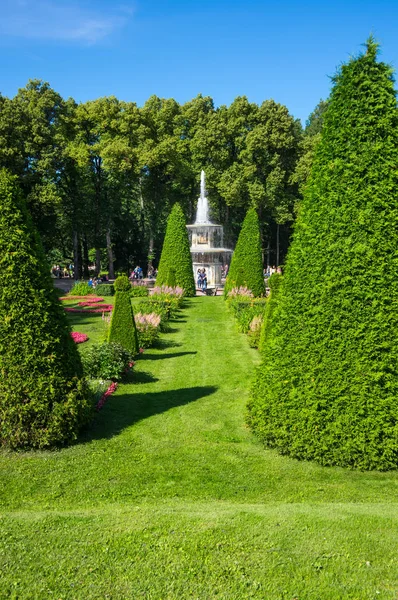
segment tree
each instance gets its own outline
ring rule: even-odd
[[[170,272],[174,271],[173,275],[176,285],[182,287],[185,291],[186,296],[195,296],[196,292],[188,235],[185,218],[181,206],[177,202],[173,207],[167,221],[167,227],[160,260],[156,282],[156,285],[167,285],[170,277]]]
[[[137,333],[131,301],[131,286],[127,276],[121,276],[116,279],[114,286],[115,290],[115,304],[113,309],[109,334],[109,342],[120,344],[126,350],[133,356],[138,353],[139,347]]]
[[[65,313],[56,295],[40,239],[35,231],[14,177],[3,170],[0,174],[0,267],[2,275],[0,290],[0,443],[13,447],[44,447],[66,443],[76,438],[79,429],[86,421],[90,413],[87,388],[82,376],[82,367],[77,349],[71,337]]]
[[[398,314],[395,303],[398,293],[398,233],[398,179],[396,167],[398,163],[398,115],[391,68],[377,60],[377,45],[370,38],[364,54],[344,65],[336,75],[309,181],[299,213],[293,241],[289,251],[283,283],[272,319],[271,335],[267,342],[266,359],[258,371],[249,406],[249,423],[264,442],[295,458],[314,459],[323,464],[385,470],[397,467],[398,461]]]
[[[262,261],[261,242],[258,215],[252,207],[247,213],[241,230],[231,262],[224,290],[225,296],[232,288],[244,286],[250,289],[255,297],[262,296],[265,291]]]

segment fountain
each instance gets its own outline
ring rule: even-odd
[[[192,260],[195,280],[196,282],[198,269],[206,268],[207,277],[207,284],[209,288],[222,287],[221,276],[222,268],[225,263],[229,263],[233,251],[229,249],[223,248],[223,226],[210,222],[208,199],[206,194],[205,175],[203,169],[201,173],[200,195],[198,202],[195,223],[187,226],[190,239]]]

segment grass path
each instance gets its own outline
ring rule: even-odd
[[[148,350],[137,363],[131,384],[122,385],[97,416],[93,425],[77,445],[57,452],[0,453],[0,598],[50,598],[247,599],[398,599],[397,521],[398,474],[362,473],[298,462],[263,449],[243,423],[249,385],[258,355],[237,332],[221,298],[193,298],[162,341],[162,348]],[[99,316],[73,317],[78,330],[99,338]]]

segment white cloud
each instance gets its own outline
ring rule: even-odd
[[[125,4],[119,7],[115,7],[108,12],[92,9],[88,9],[79,4],[54,0],[1,0],[0,5],[1,14],[0,23],[0,35],[5,36],[39,40],[66,41],[91,45],[97,43],[125,25],[133,13],[133,6]]]

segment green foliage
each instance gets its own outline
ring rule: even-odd
[[[132,358],[129,352],[119,344],[115,343],[104,342],[101,344],[93,344],[86,350],[82,350],[81,356],[83,365],[84,373],[87,377],[95,379],[107,379],[115,381],[119,381],[128,368],[130,363],[132,362]]]
[[[176,280],[176,274],[175,269],[170,267],[168,273],[167,278],[166,285],[170,287],[174,287],[177,285]]]
[[[133,283],[131,287],[131,291],[130,293],[131,297],[147,297],[149,294],[149,290],[148,288],[144,283],[140,284]]]
[[[76,281],[68,294],[69,295],[80,296],[84,296],[89,295],[94,293],[94,290],[92,286],[89,286],[88,282],[84,281]],[[95,290],[95,293],[97,293],[97,290]]]
[[[161,316],[153,312],[151,313],[136,313],[135,318],[140,348],[144,348],[144,349],[152,347],[159,338],[160,325],[161,321]]]
[[[137,306],[137,312],[140,312],[142,314],[149,314],[153,313],[160,316],[160,320],[159,331],[166,332],[170,329],[167,323],[169,321],[171,314],[171,307],[170,302],[166,302],[161,300],[154,300],[152,296],[146,301],[140,302]]]
[[[129,280],[127,276],[126,275],[122,275],[118,277],[117,278],[114,283],[114,288],[115,292],[130,292],[131,290],[131,285]]]
[[[114,287],[114,285],[109,283],[101,283],[96,286],[95,291],[96,295],[101,296],[113,296],[115,292]]]
[[[133,356],[138,353],[139,348],[136,328],[130,294],[130,284],[126,276],[129,287],[129,291],[116,291],[114,309],[112,314],[108,341],[119,344]],[[122,288],[126,283],[122,281],[118,283]],[[124,279],[121,277],[115,281],[115,288],[117,282]]]
[[[272,321],[272,317],[274,313],[280,288],[282,281],[282,274],[274,273],[268,278],[268,284],[270,291],[265,308],[258,347],[261,352],[265,352],[267,342],[270,336]]]
[[[193,269],[188,236],[184,214],[180,205],[176,202],[167,220],[167,226],[156,282],[156,286],[168,285],[168,281],[171,276],[171,271],[175,272],[175,284],[183,288],[186,296],[195,296],[196,291],[193,273]]]
[[[239,332],[248,333],[253,319],[255,317],[263,314],[266,306],[266,300],[261,298],[246,298],[238,296],[228,301],[234,315],[237,321]]]
[[[56,295],[40,239],[34,228],[14,178],[3,170],[0,174],[0,269],[1,273],[0,296],[0,444],[16,447],[46,447],[69,442],[76,438],[79,428],[88,420],[90,408],[88,388],[82,378],[82,367],[77,349],[71,337],[66,315]]]
[[[398,296],[398,171],[398,116],[391,68],[376,60],[378,46],[370,39],[365,53],[342,67],[336,76],[309,182],[300,211],[276,308],[271,317],[271,331],[266,340],[266,359],[257,374],[249,407],[249,423],[264,442],[286,454],[302,459],[314,459],[322,464],[381,470],[398,468],[398,315],[395,300]]]
[[[245,286],[250,289],[255,297],[264,295],[265,290],[264,283],[262,261],[261,242],[258,217],[256,211],[252,208],[247,213],[233,254],[229,271],[227,277],[224,290],[225,296],[232,288]]]

